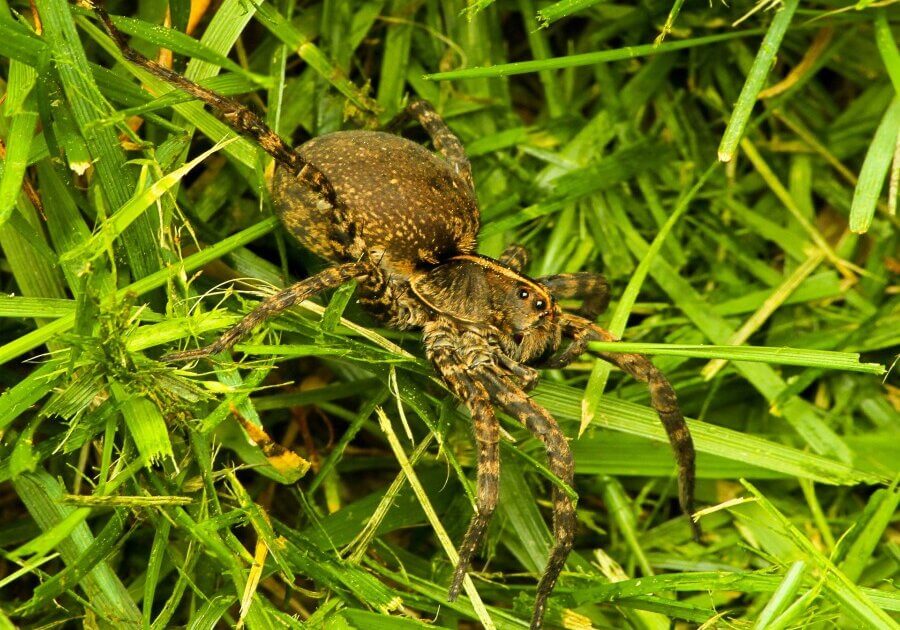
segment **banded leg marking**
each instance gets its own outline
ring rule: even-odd
[[[530,257],[527,249],[522,245],[514,243],[508,246],[501,255],[499,260],[502,264],[519,273],[523,272],[527,266]]]
[[[699,541],[702,535],[702,530],[692,517],[695,507],[695,449],[689,429],[678,404],[675,391],[663,373],[648,359],[642,355],[630,353],[597,353],[599,357],[616,366],[635,379],[648,385],[652,406],[657,413],[667,434],[678,467],[679,501],[682,510],[688,518],[693,538]],[[550,367],[563,367],[576,359],[587,350],[587,343],[592,340],[605,341],[620,341],[616,336],[586,319],[571,315],[565,315],[566,334],[573,340],[567,349],[550,363]]]
[[[170,354],[163,357],[163,361],[187,361],[205,357],[222,352],[230,348],[241,338],[258,325],[299,302],[303,301],[324,290],[336,287],[352,278],[366,275],[369,269],[368,264],[359,262],[346,264],[326,269],[279,292],[266,298],[237,324],[222,335],[213,343],[200,349]]]
[[[426,347],[429,357],[451,390],[470,410],[478,453],[476,484],[476,508],[458,550],[459,557],[448,594],[449,601],[455,601],[460,593],[466,573],[476,552],[481,545],[498,502],[499,490],[500,458],[499,448],[500,426],[493,409],[489,395],[484,386],[470,377],[466,365],[453,350],[455,341],[451,333],[439,332],[426,334]]]
[[[582,306],[575,312],[589,320],[594,320],[607,309],[610,299],[609,284],[603,275],[589,272],[580,272],[546,276],[536,279],[541,283],[548,287],[555,298],[571,298],[583,300]]]
[[[567,440],[553,417],[544,409],[529,398],[526,393],[505,377],[488,370],[480,370],[478,374],[485,384],[493,400],[512,416],[518,420],[545,445],[549,469],[570,487],[574,479],[574,460]],[[555,485],[552,490],[554,546],[551,550],[547,564],[538,584],[530,629],[537,630],[542,627],[547,602],[573,546],[576,529],[576,518],[575,505],[564,490]]]

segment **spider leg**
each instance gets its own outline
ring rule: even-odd
[[[642,355],[630,353],[611,353],[599,352],[599,357],[616,366],[637,380],[648,385],[652,405],[665,429],[678,466],[679,500],[681,508],[688,518],[693,538],[699,541],[702,534],[700,526],[691,517],[694,511],[695,469],[695,450],[689,429],[679,407],[674,389],[661,371],[648,359]],[[565,328],[572,336],[573,342],[553,363],[553,367],[561,367],[575,359],[587,349],[587,343],[592,340],[609,341],[620,341],[613,334],[585,319],[570,315],[564,315]]]
[[[610,299],[609,284],[603,275],[589,272],[579,272],[544,276],[537,279],[541,284],[545,285],[556,298],[574,298],[583,300],[583,305],[575,312],[587,319],[593,320],[607,309]]]
[[[527,392],[535,388],[539,382],[540,378],[540,371],[522,364],[499,352],[496,359],[502,367],[508,371],[514,377],[517,385]]]
[[[143,68],[155,76],[211,106],[217,116],[238,132],[254,140],[279,163],[302,175],[324,198],[332,207],[336,205],[334,192],[325,175],[291,148],[256,114],[236,101],[201,86],[152,60],[130,47],[124,35],[115,26],[106,10],[102,0],[83,0],[94,11],[125,59]]]
[[[563,321],[564,325],[564,329],[570,339],[569,345],[560,353],[543,364],[543,367],[551,369],[561,369],[571,364],[587,351],[587,345],[590,340],[597,338],[589,325],[579,326],[570,326],[572,316],[566,314]]]
[[[550,470],[565,483],[571,486],[574,478],[574,460],[567,440],[553,417],[543,408],[530,399],[525,392],[506,377],[488,369],[480,369],[477,373],[479,378],[485,385],[495,403],[502,407],[507,413],[518,420],[534,435],[544,443]],[[555,485],[552,490],[553,508],[553,530],[555,542],[549,556],[547,564],[538,584],[531,623],[531,630],[541,629],[548,598],[558,579],[573,545],[576,528],[575,505],[565,491]]]
[[[522,272],[528,264],[529,258],[529,252],[522,244],[513,243],[506,247],[499,259],[500,263],[517,272]]]
[[[425,335],[427,353],[445,382],[457,397],[465,403],[471,413],[478,452],[476,487],[476,508],[458,551],[459,557],[449,591],[448,601],[455,601],[459,594],[468,568],[486,533],[488,525],[497,505],[499,490],[500,455],[499,450],[500,428],[488,394],[484,386],[470,377],[465,363],[455,352],[456,341],[452,334],[430,328]]]
[[[353,278],[366,275],[369,271],[369,264],[361,261],[328,268],[265,299],[238,323],[209,345],[199,349],[165,355],[161,360],[168,361],[186,361],[205,357],[222,352],[230,348],[242,337],[262,322],[326,289],[336,287]]]
[[[429,102],[421,99],[412,99],[403,111],[399,114],[385,127],[389,130],[398,131],[407,120],[414,119],[425,129],[439,153],[451,164],[456,174],[464,180],[471,190],[475,190],[470,164],[466,156],[464,147],[461,141],[451,130]]]

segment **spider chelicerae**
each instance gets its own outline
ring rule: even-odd
[[[530,278],[522,273],[528,257],[524,248],[512,245],[498,261],[475,253],[480,222],[471,169],[462,144],[427,102],[414,99],[391,125],[393,129],[414,118],[429,135],[439,155],[396,134],[373,131],[344,131],[323,135],[293,150],[251,110],[191,81],[133,50],[112,22],[103,5],[96,0],[89,3],[126,59],[204,102],[238,132],[254,140],[276,160],[271,192],[278,215],[287,231],[307,249],[333,265],[269,297],[213,343],[201,349],[168,355],[170,362],[198,359],[225,351],[261,322],[320,292],[356,278],[361,304],[392,329],[421,329],[426,354],[445,384],[469,409],[478,450],[475,512],[459,547],[459,559],[449,589],[450,601],[459,595],[463,579],[498,503],[500,426],[494,410],[496,406],[520,422],[544,444],[550,469],[565,485],[573,483],[574,461],[566,438],[553,417],[526,393],[538,383],[538,367],[563,368],[584,353],[591,340],[616,341],[615,337],[593,322],[609,302],[608,284],[599,273],[572,273]],[[665,427],[677,461],[680,505],[688,515],[693,511],[694,449],[690,433],[678,406],[674,390],[660,371],[644,356],[627,353],[597,353],[602,358],[648,385],[652,404]],[[541,628],[548,599],[573,545],[576,528],[575,504],[563,489],[556,485],[552,488],[554,545],[536,591],[531,628]],[[578,313],[563,312],[558,303],[561,298],[583,300]],[[693,536],[699,537],[699,527],[691,520]]]

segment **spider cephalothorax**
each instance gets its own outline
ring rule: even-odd
[[[585,352],[589,341],[615,339],[592,321],[608,305],[608,287],[602,276],[589,273],[561,274],[531,279],[522,273],[528,256],[521,247],[512,247],[497,261],[475,252],[480,220],[471,171],[461,143],[426,101],[413,101],[394,122],[395,129],[408,119],[416,119],[426,130],[439,154],[391,133],[349,130],[320,137],[292,150],[251,111],[151,61],[130,48],[97,0],[93,7],[125,58],[212,106],[215,112],[237,131],[253,139],[277,161],[271,189],[278,214],[287,231],[309,250],[330,262],[332,266],[268,298],[231,329],[205,348],[170,355],[169,360],[199,359],[226,350],[256,325],[314,294],[356,278],[362,304],[389,327],[422,330],[426,354],[449,389],[470,409],[478,450],[476,510],[459,549],[460,558],[449,590],[451,600],[459,594],[466,571],[497,505],[500,427],[495,406],[522,424],[545,445],[550,470],[567,486],[573,483],[574,463],[568,442],[553,417],[525,393],[537,383],[537,367],[564,367]],[[672,387],[654,366],[641,355],[600,353],[601,357],[649,385],[651,401],[666,429],[678,462],[680,503],[685,513],[693,511],[694,449]],[[555,543],[537,589],[532,628],[541,627],[547,601],[573,545],[576,523],[574,502],[558,484],[553,485],[553,526]],[[578,299],[584,302],[578,316],[561,310],[559,299]],[[696,537],[700,530],[691,522]]]
[[[546,287],[499,262],[482,256],[464,255],[455,257],[428,272],[413,277],[410,282],[411,291],[435,314],[456,322],[461,328],[481,330],[504,355],[513,361],[525,363],[558,349],[561,340],[560,311],[550,292]]]

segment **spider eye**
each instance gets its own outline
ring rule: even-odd
[[[518,297],[523,300],[529,298],[530,294],[525,288],[519,290]]]
[[[541,299],[539,299],[535,301],[535,305],[536,309],[541,310],[543,310],[545,306],[545,301]]]

